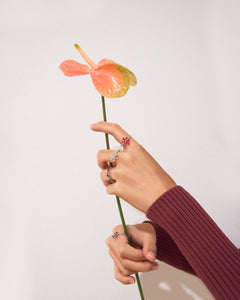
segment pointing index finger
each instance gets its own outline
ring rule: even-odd
[[[121,128],[121,126],[115,123],[105,122],[106,121],[101,121],[91,125],[91,128],[93,131],[102,132],[109,134],[110,134],[121,144],[123,140],[123,138],[128,138],[129,136],[129,134]]]

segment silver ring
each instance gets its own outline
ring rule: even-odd
[[[126,234],[124,233],[120,233],[116,231],[113,235],[112,233],[112,238],[115,240],[118,236],[119,235],[124,235],[126,238]]]
[[[118,154],[119,151],[121,151],[121,149],[117,149],[111,156],[111,161],[114,162],[118,160],[119,159]]]

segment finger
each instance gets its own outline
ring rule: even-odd
[[[120,237],[120,235],[117,240],[116,239],[115,244],[113,248],[114,252],[118,255],[117,256],[123,259],[127,259],[137,261],[141,261],[146,260],[142,250],[138,249],[136,249],[128,244],[128,241],[125,241],[125,243],[122,241],[124,237]]]
[[[109,195],[113,195],[120,196],[119,193],[120,191],[119,184],[120,183],[116,182],[112,184],[107,184],[106,187],[106,191]]]
[[[142,261],[146,260],[142,250],[138,249],[135,248],[130,245],[129,245],[127,237],[121,234],[114,239],[113,239],[111,235],[106,241],[107,246],[113,251],[116,256],[122,259],[127,259],[135,261]],[[123,231],[119,231],[117,232],[121,232]],[[117,231],[116,229],[115,233]]]
[[[113,234],[107,238],[105,242],[106,244],[110,249],[112,251],[118,256],[121,258],[125,258],[136,261],[142,261],[146,260],[142,250],[138,249],[131,245],[129,245],[128,239],[124,232],[124,230],[123,225],[117,225],[112,230]],[[127,225],[127,227],[128,235],[132,244],[133,240],[133,237],[137,235],[139,230],[135,230],[137,225]],[[143,225],[150,228],[149,229],[153,228],[154,227],[150,224],[147,223]],[[124,233],[125,234],[120,234],[113,238],[113,236],[116,232],[120,233]],[[143,226],[142,222],[140,225]]]
[[[101,121],[91,125],[91,129],[94,131],[108,133],[106,134],[111,134],[121,145],[123,138],[129,137],[129,134],[121,128],[121,126],[117,124],[103,121]]]
[[[114,261],[114,262],[117,266],[123,275],[127,276],[140,272],[147,272],[151,271],[156,270],[158,269],[158,265],[156,262],[142,261],[138,261],[138,262],[127,259],[123,259],[116,256],[115,253],[110,250],[109,253],[109,254]]]
[[[141,246],[143,253],[146,259],[150,261],[154,261],[156,257],[157,250],[156,243],[156,234],[155,230],[153,226],[150,222],[146,222],[144,223],[139,224],[132,226],[128,226],[128,232],[130,233],[128,234],[132,236],[133,247],[135,245],[133,244],[139,245]]]
[[[133,274],[140,272],[147,272],[151,271],[156,270],[158,269],[158,265],[156,262],[144,261],[138,262],[126,259],[121,259],[120,262],[122,266],[122,268],[128,272],[128,275]]]
[[[115,264],[114,267],[115,278],[122,283],[126,285],[128,284],[132,284],[135,283],[135,278],[132,276],[124,276],[120,271],[119,269]]]
[[[155,231],[153,227],[152,226],[149,230],[149,232],[147,232],[144,234],[143,243],[143,252],[145,257],[150,261],[154,261],[156,257],[157,250],[156,243],[156,236]]]
[[[124,268],[122,264],[115,254],[110,250],[109,253],[110,257],[113,259],[114,263],[114,264],[118,269],[121,273],[121,274],[125,276],[130,276],[128,275],[134,274],[134,272],[130,272],[132,271],[125,269],[127,268]]]
[[[112,184],[116,182],[117,181],[113,178],[112,177],[110,172],[110,168],[106,169],[105,169],[101,171],[100,176],[102,181],[105,186],[111,185]]]
[[[115,150],[100,150],[97,155],[97,161],[98,165],[101,169],[105,169],[109,167],[109,163],[113,163],[113,157],[116,152]]]

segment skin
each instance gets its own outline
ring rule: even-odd
[[[97,155],[97,159],[98,165],[101,169],[100,176],[108,194],[116,195],[128,202],[131,205],[146,214],[150,206],[163,194],[176,185],[172,178],[166,173],[152,156],[135,140],[131,137],[129,145],[124,146],[124,151],[118,151],[118,160],[114,162],[114,166],[110,171],[111,176],[116,182],[110,182],[107,175],[111,156],[117,151],[113,150],[100,150]],[[109,248],[109,253],[114,263],[115,278],[124,284],[130,284],[136,282],[132,274],[139,272],[145,272],[155,270],[159,267],[156,262],[154,262],[156,254],[156,236],[154,228],[151,224],[146,223],[128,226],[128,230],[131,242],[131,247],[125,235],[119,235],[114,240],[111,235],[105,242]],[[111,135],[121,144],[123,138],[128,137],[130,135],[117,124],[102,121],[91,125],[93,131],[106,133]],[[112,230],[114,232],[125,232],[120,224]]]
[[[99,150],[97,157],[98,165],[102,170],[100,175],[104,185],[105,185],[108,194],[117,195],[142,212],[146,213],[149,207],[164,193],[175,186],[177,185],[170,176],[166,173],[152,156],[135,140],[131,137],[129,145],[124,146],[124,151],[119,151],[118,154],[119,159],[115,162],[115,167],[111,169],[110,173],[112,178],[117,182],[113,183],[109,183],[107,175],[107,168],[109,167],[108,163],[111,162],[111,156],[116,150]],[[91,125],[91,129],[94,131],[107,133],[111,135],[121,144],[123,137],[127,137],[130,135],[117,124],[102,121],[95,124]]]
[[[130,275],[140,272],[146,272],[156,270],[158,269],[158,264],[154,262],[156,254],[156,236],[155,231],[152,225],[148,223],[141,223],[143,224],[132,225],[128,225],[127,228],[131,243],[131,247],[128,243],[127,237],[124,235],[118,235],[114,240],[111,235],[106,241],[106,243],[109,248],[109,254],[113,260],[114,264],[114,268],[115,278],[119,281],[124,284],[130,284],[135,283],[135,278]],[[113,232],[123,232],[123,228],[122,225],[114,227]]]

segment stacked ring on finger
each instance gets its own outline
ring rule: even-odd
[[[121,144],[123,146],[129,145],[131,137],[132,136],[128,136],[128,137],[123,138]]]
[[[118,156],[118,152],[122,150],[121,149],[117,149],[111,156],[111,160],[112,162],[116,162],[119,158]]]
[[[107,171],[108,182],[111,183],[117,182],[111,177],[111,176],[110,172],[111,168],[108,168]]]
[[[125,235],[123,236],[127,237],[125,233],[120,233],[117,231],[112,234],[112,238],[115,240],[119,235]]]

